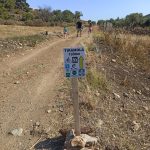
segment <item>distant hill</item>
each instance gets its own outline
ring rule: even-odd
[[[49,26],[66,25],[68,26],[73,24],[82,16],[83,16],[82,12],[78,11],[77,11],[74,13],[69,10],[63,10],[65,11],[57,10],[53,10],[49,7],[50,8],[46,8],[32,9],[26,0],[0,0],[0,24],[15,24],[20,23],[24,25],[39,26]]]
[[[150,14],[149,14],[143,17],[150,18]]]

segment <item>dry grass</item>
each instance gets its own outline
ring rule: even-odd
[[[52,32],[62,32],[62,27],[38,27],[22,26],[6,25],[0,25],[0,39],[11,38],[9,37],[24,36],[33,35],[43,32],[47,31]]]
[[[121,61],[132,64],[137,65],[141,67],[146,70],[148,70],[150,66],[150,37],[148,36],[139,36],[131,34],[127,34],[105,33],[100,33],[94,36],[94,41],[95,43],[100,44],[102,43],[111,47],[116,54],[120,56]]]

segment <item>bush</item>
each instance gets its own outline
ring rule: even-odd
[[[88,71],[87,74],[87,81],[90,86],[94,89],[96,89],[107,90],[108,88],[107,82],[105,77],[97,71],[94,69],[92,69]]]
[[[24,13],[22,17],[22,21],[34,20],[33,19],[34,17],[32,13],[31,12],[27,12],[25,13]]]
[[[25,22],[25,25],[30,26],[34,26],[38,27],[47,26],[48,25],[45,21],[44,23],[41,19],[38,19],[34,20],[29,20]]]
[[[16,43],[23,43],[28,46],[31,47],[35,47],[36,45],[37,44],[45,40],[47,38],[45,37],[47,36],[38,34],[36,35],[24,36],[18,37],[14,37],[10,39],[18,42]]]
[[[120,56],[121,60],[127,63],[131,62],[137,63],[137,65],[142,67],[143,68],[148,69],[150,65],[149,52],[149,48],[150,38],[147,36],[139,36],[131,34],[127,34],[111,33],[113,34],[107,33],[101,33],[100,36],[98,35],[94,37],[94,40],[96,44],[100,44],[101,40],[102,42],[102,38],[101,34],[103,34],[104,38],[103,38],[104,40],[103,44],[107,45],[105,46],[110,46],[116,54],[116,55]]]

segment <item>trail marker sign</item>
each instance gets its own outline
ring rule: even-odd
[[[84,77],[86,75],[85,60],[85,51],[83,47],[79,47],[81,48],[64,48],[64,64],[65,76],[68,78],[75,78]]]

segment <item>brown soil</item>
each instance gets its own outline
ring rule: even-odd
[[[42,134],[50,133],[50,137],[54,137],[54,133],[56,133],[56,129],[61,126],[60,119],[56,109],[52,109],[55,102],[54,99],[55,94],[58,89],[63,78],[63,48],[66,47],[74,46],[80,43],[85,37],[81,38],[71,37],[68,39],[57,39],[54,41],[48,41],[31,50],[28,50],[13,54],[8,57],[1,58],[0,67],[0,85],[1,83],[0,92],[0,140],[1,150],[28,150]],[[24,129],[22,137],[15,137],[8,134],[11,130],[19,127]],[[39,131],[34,131],[34,125],[37,121],[40,123]],[[49,113],[45,112],[50,109],[53,110]]]

